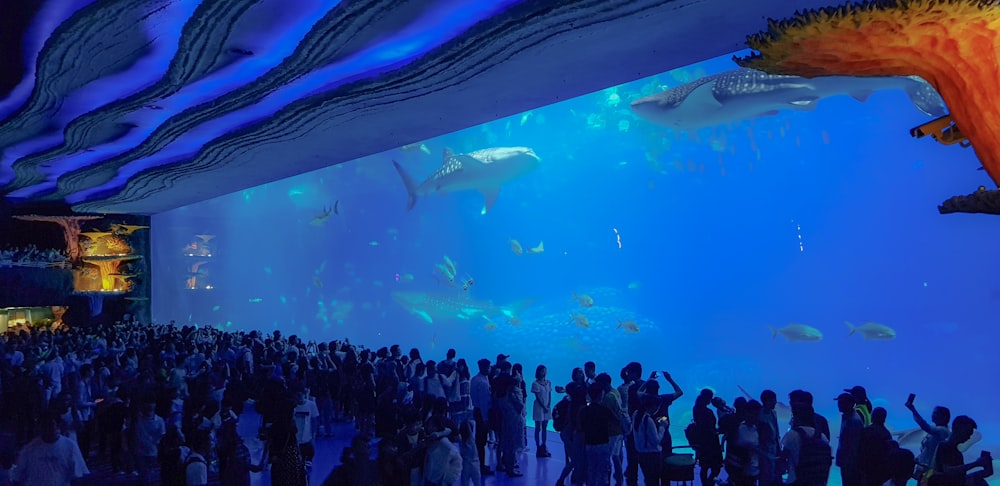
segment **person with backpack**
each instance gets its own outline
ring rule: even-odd
[[[191,442],[191,447],[187,455],[183,459],[183,469],[184,486],[207,486],[208,482],[208,464],[206,458],[210,453],[211,445],[211,439],[207,432],[201,431],[194,433]]]
[[[587,405],[587,391],[584,381],[585,376],[581,368],[574,368],[572,372],[573,380],[564,387],[557,387],[557,391],[567,393],[565,397],[554,407],[553,414],[554,425],[559,433],[564,446],[566,461],[565,465],[557,481],[557,486],[563,486],[566,479],[570,478],[571,484],[581,484],[585,481],[586,469],[586,452],[582,430],[579,418],[581,410]]]
[[[786,484],[794,486],[826,486],[833,460],[833,454],[828,437],[819,431],[815,423],[815,416],[811,406],[801,403],[796,403],[792,408],[792,429],[783,436],[781,443],[782,454],[787,459],[787,480]]]

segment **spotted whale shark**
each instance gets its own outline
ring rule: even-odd
[[[442,165],[423,182],[418,185],[410,174],[395,161],[393,163],[405,186],[408,194],[407,210],[414,208],[418,197],[433,193],[447,193],[466,190],[478,190],[484,195],[485,203],[482,213],[488,212],[495,203],[502,185],[527,174],[539,166],[541,159],[528,147],[499,147],[479,150],[464,154],[456,154],[450,150],[444,150]]]
[[[655,124],[678,130],[696,130],[778,113],[782,110],[808,111],[814,109],[819,100],[836,95],[847,94],[863,102],[876,90],[903,89],[917,109],[930,116],[937,117],[945,115],[947,111],[943,100],[930,84],[917,76],[895,77],[862,77],[834,76],[806,78],[796,76],[774,75],[751,69],[740,68],[709,76],[633,101],[630,108],[636,115]]]
[[[467,292],[459,291],[398,291],[392,293],[393,300],[411,314],[428,323],[457,319],[468,320],[475,318],[505,316],[509,318],[517,317],[521,312],[532,304],[533,300],[527,300],[507,306],[499,306],[490,301],[485,301],[473,298]]]

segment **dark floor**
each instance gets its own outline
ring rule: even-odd
[[[556,433],[550,431],[548,435],[549,448],[553,457],[541,459],[536,458],[532,437],[530,451],[520,455],[518,461],[523,477],[511,478],[502,473],[484,478],[484,485],[504,485],[511,484],[537,486],[554,485],[565,463],[562,443]],[[352,424],[339,423],[334,430],[335,438],[317,438],[316,455],[310,480],[310,485],[321,485],[327,476],[339,462],[340,455],[356,432]],[[74,483],[83,486],[137,485],[139,481],[136,477],[114,474],[108,462],[91,459],[90,466],[92,474]],[[253,463],[259,462],[262,452],[262,442],[255,437],[260,418],[250,407],[240,418],[240,430],[251,453]],[[257,486],[270,486],[269,474],[265,472],[252,475],[252,485]],[[487,454],[490,467],[495,468],[495,457],[493,448],[488,446]],[[212,478],[211,484],[218,484],[217,478]],[[534,429],[529,428],[527,433],[532,434]]]

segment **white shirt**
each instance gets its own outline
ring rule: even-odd
[[[304,444],[312,441],[314,433],[312,429],[312,423],[313,419],[317,419],[319,415],[318,407],[314,401],[307,399],[304,403],[297,406],[294,410],[294,418],[297,429],[296,435],[299,444]]]
[[[186,485],[191,486],[204,486],[208,484],[208,471],[207,464],[203,456],[193,451],[184,459],[185,469]]]
[[[46,443],[40,438],[36,438],[24,447],[19,455],[16,467],[12,472],[15,479],[25,486],[69,486],[73,479],[82,477],[89,473],[78,447],[75,442],[65,436],[59,435],[54,443]]]

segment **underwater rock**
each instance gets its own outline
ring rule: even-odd
[[[1000,190],[988,190],[981,185],[978,190],[971,194],[963,196],[955,196],[943,202],[938,208],[939,214],[964,213],[972,213],[995,214],[1000,215]]]

